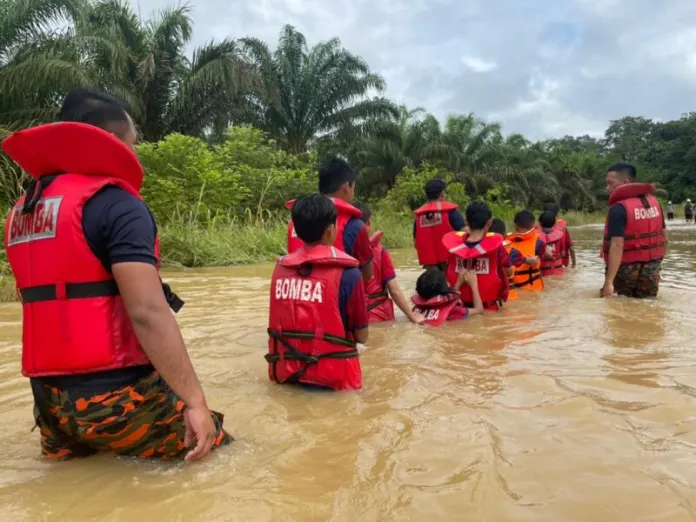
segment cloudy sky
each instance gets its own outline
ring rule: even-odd
[[[365,57],[372,69],[386,77],[388,97],[412,107],[420,106],[442,119],[452,112],[473,113],[502,122],[505,132],[520,132],[535,139],[573,134],[601,134],[609,120],[628,115],[641,115],[657,119],[676,119],[684,112],[696,110],[696,0],[191,0],[195,25],[194,46],[214,38],[256,36],[274,45],[281,27],[288,22],[305,34],[309,45],[337,36],[350,51]],[[142,16],[171,4],[173,0],[139,0]]]

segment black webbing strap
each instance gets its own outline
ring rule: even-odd
[[[515,271],[515,276],[522,275],[529,275],[528,279],[522,282],[515,283],[514,286],[516,288],[522,288],[532,284],[536,281],[542,278],[541,272],[541,268],[532,268],[528,269]]]
[[[388,294],[386,290],[378,292],[368,295],[368,301],[374,301],[367,305],[367,312],[379,306],[387,300]]]
[[[273,376],[275,381],[282,384],[287,383],[296,384],[311,365],[316,364],[323,359],[348,359],[358,357],[358,353],[355,342],[344,338],[327,334],[323,334],[321,340],[333,344],[352,349],[344,351],[330,352],[314,356],[300,352],[289,343],[287,339],[291,339],[312,340],[316,338],[314,332],[288,330],[281,333],[269,328],[268,333],[274,342],[273,347],[273,353],[265,354],[264,357],[267,362],[272,365]],[[285,360],[305,362],[305,364],[292,375],[282,382],[277,378],[276,365],[282,358],[278,353],[278,343],[282,344],[287,351],[283,356]]]

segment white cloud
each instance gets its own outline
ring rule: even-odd
[[[294,24],[306,37],[309,45],[338,36],[345,47],[366,59],[374,71],[382,74],[387,81],[387,96],[411,106],[422,106],[441,119],[451,112],[472,113],[501,121],[506,132],[521,132],[532,138],[602,132],[609,120],[628,115],[641,115],[663,120],[675,118],[692,109],[696,67],[696,2],[689,0],[539,0],[532,3],[502,0],[224,0],[198,0],[194,12],[194,46],[214,38],[256,36],[274,46],[283,24]],[[174,0],[139,0],[142,14],[173,4]]]

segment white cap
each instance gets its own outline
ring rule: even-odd
[[[668,204],[672,204],[672,201],[668,201]]]

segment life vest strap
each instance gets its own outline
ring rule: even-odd
[[[28,304],[41,302],[54,301],[61,299],[82,299],[102,297],[114,297],[120,295],[118,287],[114,280],[78,283],[65,283],[65,295],[59,297],[58,292],[58,285],[54,284],[36,286],[24,288],[19,290],[21,300],[23,304]],[[174,313],[178,313],[185,303],[177,294],[173,292],[168,284],[162,282],[162,288],[167,302]]]
[[[350,350],[325,353],[314,356],[303,353],[299,351],[288,342],[287,339],[301,339],[308,340],[315,339],[315,333],[310,331],[300,331],[288,330],[281,333],[270,328],[267,330],[269,335],[274,341],[274,354],[265,354],[264,357],[268,364],[274,364],[274,376],[276,381],[281,382],[276,378],[275,365],[280,361],[281,357],[277,352],[277,343],[279,342],[286,348],[287,353],[283,355],[283,359],[294,361],[302,361],[306,364],[281,383],[290,383],[294,384],[298,383],[300,378],[312,364],[316,364],[323,359],[347,359],[354,358],[359,356],[355,342],[345,338],[328,334],[323,334],[322,340],[329,343],[350,348]]]
[[[540,268],[529,268],[531,269],[520,270],[516,270],[514,275],[533,275],[538,274],[542,271],[541,270]]]
[[[534,275],[530,275],[530,278],[522,282],[515,283],[513,286],[515,288],[522,288],[524,287],[532,284],[538,280],[542,279],[542,276],[539,270]]]
[[[647,239],[660,235],[660,232],[651,232],[649,233],[640,234],[625,236],[623,238],[624,240],[628,240]],[[611,238],[605,236],[603,241],[609,242]]]
[[[369,311],[376,308],[382,304],[388,299],[389,295],[387,291],[385,290],[368,295],[368,301],[373,301],[367,305],[367,311]]]

